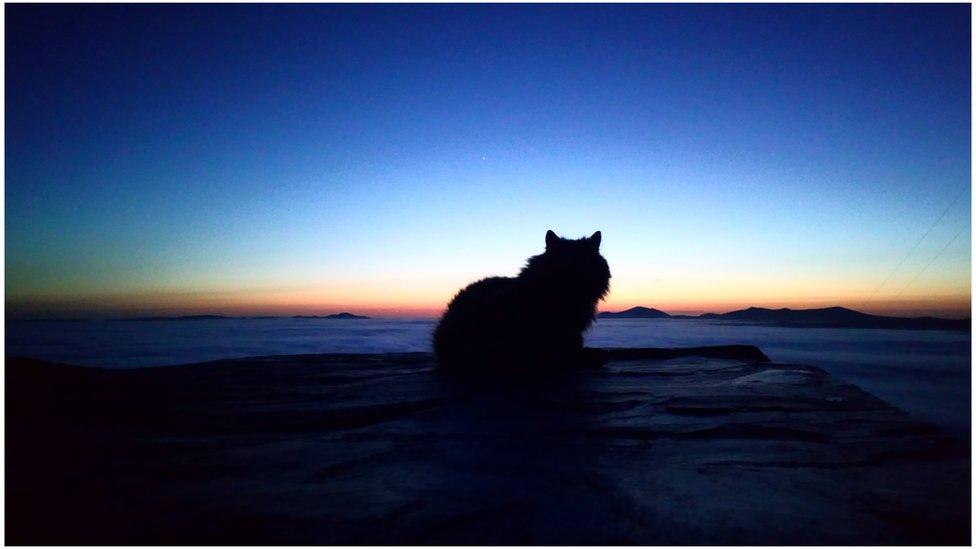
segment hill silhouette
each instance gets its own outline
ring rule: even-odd
[[[319,315],[296,315],[291,318],[312,319],[368,319],[371,317],[356,315],[351,313],[345,312],[321,316]]]
[[[723,313],[707,313],[695,316],[687,315],[671,315],[657,309],[645,307],[635,307],[621,312],[600,312],[597,318],[643,318],[719,320],[753,324],[803,328],[863,328],[888,329],[953,330],[969,330],[971,326],[971,319],[950,319],[931,317],[895,317],[869,314],[838,306],[824,308],[810,309],[796,309],[786,308],[774,309],[754,307]]]
[[[668,318],[673,316],[658,309],[639,306],[627,310],[618,312],[602,312],[598,314],[598,318]]]

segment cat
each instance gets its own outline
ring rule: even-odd
[[[605,351],[583,347],[583,333],[595,319],[597,303],[607,295],[611,275],[608,264],[600,253],[601,231],[596,231],[590,238],[563,239],[549,229],[545,236],[546,252],[529,258],[517,277],[490,277],[471,284],[457,293],[448,305],[433,334],[433,345],[440,370],[452,372],[542,371],[602,366],[608,359]]]

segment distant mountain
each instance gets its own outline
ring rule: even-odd
[[[315,315],[296,315],[291,318],[312,319],[344,319],[342,320],[351,319],[368,319],[371,317],[356,315],[351,313],[345,312],[339,312],[341,313],[327,315],[323,316]]]
[[[896,318],[894,317],[884,317],[863,313],[842,307],[833,307],[817,309],[792,309],[788,308],[772,309],[756,307],[749,308],[720,314],[712,313],[702,314],[699,318],[717,318],[729,320],[737,320],[771,322],[854,322],[880,318]]]
[[[948,319],[929,317],[896,317],[868,314],[842,307],[834,307],[815,309],[792,309],[788,308],[772,309],[752,307],[721,314],[707,313],[698,318],[715,319],[796,327],[870,328],[889,329],[923,329],[966,330],[970,329],[971,323],[970,319]]]
[[[597,318],[671,318],[669,314],[654,308],[650,308],[639,306],[624,311],[614,312],[602,312],[597,314]]]
[[[950,330],[969,330],[971,326],[971,319],[947,319],[931,317],[893,317],[869,314],[842,307],[833,307],[814,309],[792,309],[788,308],[772,309],[757,307],[751,307],[726,313],[706,313],[698,316],[672,315],[653,308],[635,307],[626,311],[598,313],[598,318],[645,318],[698,319],[732,321],[741,323],[803,328],[862,328],[885,329]]]

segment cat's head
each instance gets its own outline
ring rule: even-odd
[[[568,239],[560,237],[552,230],[548,230],[545,237],[546,249],[547,253],[551,252],[556,253],[583,255],[595,253],[599,255],[599,249],[602,239],[602,235],[601,231],[597,231],[587,238],[573,239]]]
[[[546,279],[553,287],[594,300],[604,297],[609,288],[610,273],[608,264],[600,253],[602,235],[599,230],[589,237],[577,239],[568,239],[560,237],[550,229],[546,234],[545,240],[546,246],[545,253],[531,258],[525,272]]]

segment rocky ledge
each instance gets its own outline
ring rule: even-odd
[[[607,368],[540,379],[463,380],[438,376],[429,354],[279,356],[137,370],[102,370],[7,358],[6,542],[14,544],[966,544],[970,534],[970,465],[968,448],[871,395],[812,366],[772,363],[754,347],[682,350],[615,350]]]

